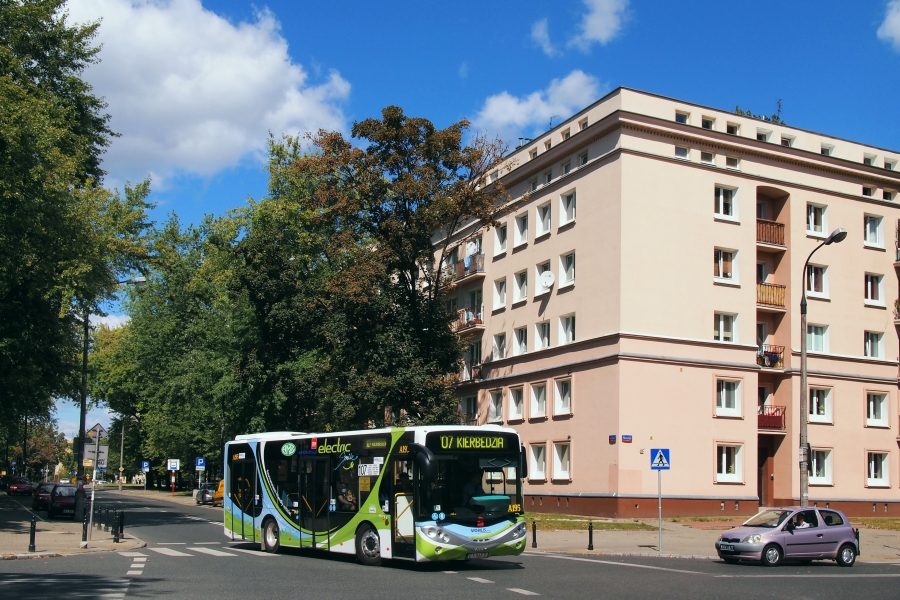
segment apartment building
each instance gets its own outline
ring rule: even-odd
[[[496,228],[470,223],[454,236],[455,249],[447,261],[452,309],[459,311],[458,331],[468,346],[458,388],[462,420],[472,424],[501,423],[519,430],[530,462],[525,485],[527,510],[622,517],[655,515],[657,480],[650,468],[650,448],[671,448],[672,469],[662,476],[665,514],[750,514],[762,507],[799,502],[800,336],[807,334],[809,379],[810,503],[842,509],[853,515],[892,516],[900,515],[900,410],[898,406],[898,253],[894,238],[900,218],[900,153],[621,87],[507,156],[511,169],[496,172],[511,194]],[[807,256],[838,226],[850,232],[845,241],[818,249],[805,279],[801,273]],[[809,303],[807,332],[801,332],[798,306],[805,285]]]

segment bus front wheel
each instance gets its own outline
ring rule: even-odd
[[[262,545],[263,550],[268,553],[276,553],[280,547],[280,541],[279,528],[277,522],[272,518],[266,520],[263,526]]]
[[[367,524],[362,526],[357,530],[356,541],[356,552],[358,560],[364,565],[373,566],[377,566],[381,564],[380,544],[380,538],[377,531],[370,525]]]

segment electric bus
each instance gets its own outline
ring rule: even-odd
[[[283,546],[356,555],[361,564],[378,565],[384,559],[404,559],[418,561],[463,560],[520,554],[524,551],[527,527],[523,516],[522,481],[525,474],[524,450],[514,429],[490,426],[417,426],[316,434],[289,432],[271,432],[238,436],[225,446],[224,525],[226,537],[259,543],[262,551],[276,552]]]

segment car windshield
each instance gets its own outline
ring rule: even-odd
[[[791,511],[787,510],[766,510],[761,512],[745,522],[743,525],[748,527],[777,528],[790,516]]]
[[[39,487],[38,493],[48,493],[53,489],[54,485],[55,484],[44,484]]]

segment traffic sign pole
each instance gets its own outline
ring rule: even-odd
[[[657,470],[658,478],[658,550],[661,555],[662,552],[662,512],[661,489],[661,470]]]
[[[670,470],[671,466],[670,455],[670,450],[667,448],[660,448],[658,449],[651,449],[650,455],[651,461],[651,470],[656,470],[658,475],[658,550],[661,555],[662,552],[662,505],[661,482],[661,474],[662,470]]]

